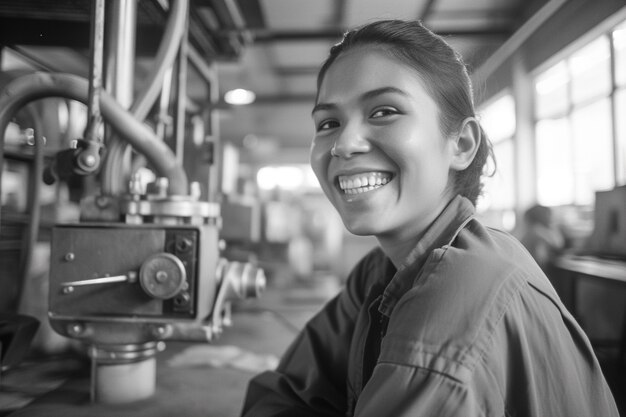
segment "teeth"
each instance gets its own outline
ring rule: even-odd
[[[388,183],[391,179],[391,175],[387,173],[377,172],[371,172],[349,176],[340,176],[338,179],[339,187],[347,194],[359,194],[373,190],[381,187]]]

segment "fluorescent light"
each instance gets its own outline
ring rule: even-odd
[[[256,97],[255,93],[249,90],[238,88],[229,91],[225,93],[224,98],[225,102],[229,104],[236,105],[244,105],[249,104],[254,102]]]

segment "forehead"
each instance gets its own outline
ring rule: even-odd
[[[318,93],[319,102],[338,97],[346,98],[345,94],[359,94],[367,91],[389,86],[398,88],[408,93],[425,94],[430,95],[425,85],[424,79],[420,75],[417,70],[398,58],[383,49],[385,47],[368,45],[350,50],[339,55],[328,69],[322,80]]]

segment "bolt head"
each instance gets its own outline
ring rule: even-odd
[[[83,161],[86,166],[91,167],[95,166],[96,162],[96,160],[95,156],[91,155],[86,155]]]
[[[155,277],[156,281],[160,283],[164,283],[168,279],[168,275],[166,271],[165,271],[160,270],[156,272]]]

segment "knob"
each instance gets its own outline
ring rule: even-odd
[[[175,256],[169,253],[159,253],[151,256],[144,261],[140,269],[139,280],[142,289],[151,297],[164,300],[173,298],[181,292],[186,286],[186,271],[181,260]]]

